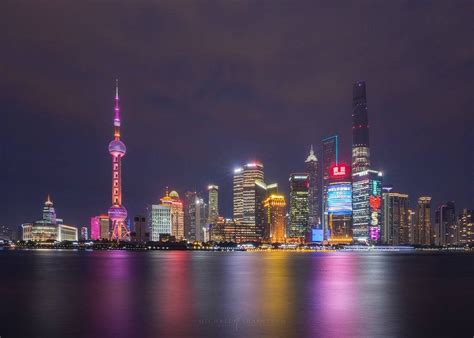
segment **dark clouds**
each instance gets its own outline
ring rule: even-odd
[[[222,207],[230,216],[231,168],[248,159],[260,159],[265,163],[267,179],[286,186],[288,172],[301,170],[310,143],[318,144],[322,137],[335,133],[342,135],[342,156],[349,162],[351,135],[351,87],[353,80],[367,80],[373,163],[387,173],[386,179],[399,190],[410,194],[413,202],[419,194],[433,195],[436,205],[447,199],[457,200],[459,207],[473,207],[473,130],[474,50],[472,41],[474,5],[471,1],[338,1],[319,3],[311,1],[20,1],[0,3],[0,72],[0,111],[4,121],[1,128],[1,203],[7,208],[1,221],[13,225],[38,216],[45,194],[52,193],[60,213],[69,222],[84,224],[89,216],[106,210],[109,204],[110,162],[105,148],[112,135],[113,86],[115,77],[120,77],[123,117],[123,137],[129,151],[124,161],[124,202],[132,213],[140,212],[145,204],[158,199],[166,185],[179,189],[202,189],[210,181],[222,186]]]

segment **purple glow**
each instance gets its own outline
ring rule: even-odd
[[[100,221],[99,217],[95,216],[97,217],[91,217],[90,226],[91,231],[91,235],[90,239],[93,240],[99,240],[100,238]]]
[[[110,154],[115,157],[121,156],[122,158],[126,153],[126,147],[124,143],[122,141],[118,140],[114,140],[110,142],[108,148]]]
[[[108,213],[110,220],[114,222],[117,221],[122,221],[126,219],[127,217],[127,210],[122,206],[113,206],[109,208]]]
[[[380,238],[380,229],[377,227],[370,227],[369,232],[370,239],[374,241],[378,241]]]

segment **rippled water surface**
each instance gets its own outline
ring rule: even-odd
[[[234,252],[224,253],[204,252],[52,251],[0,251],[0,338],[15,337],[308,337],[371,337],[443,336],[474,337],[474,254],[323,253],[271,252],[266,253]]]

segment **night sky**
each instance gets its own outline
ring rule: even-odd
[[[280,1],[276,0],[260,1],[90,1],[2,0],[0,6],[0,204],[0,223],[12,226],[39,218],[46,195],[51,193],[58,215],[68,224],[85,225],[92,215],[106,212],[111,203],[111,159],[106,147],[113,136],[113,105],[115,78],[119,77],[122,114],[122,139],[129,149],[123,163],[124,203],[131,215],[143,212],[146,204],[158,201],[167,186],[183,194],[186,189],[203,190],[210,182],[220,186],[220,209],[225,216],[231,216],[232,170],[240,164],[254,159],[263,161],[267,183],[277,182],[287,191],[289,173],[303,170],[310,144],[314,143],[319,158],[322,138],[338,133],[341,139],[341,160],[350,163],[352,87],[355,80],[366,80],[373,168],[384,170],[386,183],[394,184],[394,191],[409,193],[413,207],[419,195],[433,196],[433,208],[447,200],[456,201],[458,211],[466,207],[474,208],[474,1]]]

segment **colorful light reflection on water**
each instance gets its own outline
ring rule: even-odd
[[[264,337],[333,337],[406,336],[429,332],[436,334],[449,333],[449,326],[441,325],[449,319],[457,321],[457,332],[469,332],[472,295],[472,286],[474,282],[474,255],[423,255],[342,253],[250,252],[219,253],[213,252],[144,252],[110,251],[79,252],[69,251],[15,251],[0,253],[2,272],[0,297],[6,306],[0,307],[0,334],[5,336],[64,337]],[[452,307],[424,306],[433,303],[434,295],[445,304],[451,301]],[[451,299],[449,290],[455,290],[466,296]],[[442,272],[439,268],[440,264],[446,268]],[[457,278],[443,278],[446,274]]]

